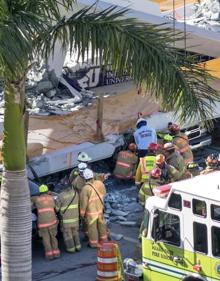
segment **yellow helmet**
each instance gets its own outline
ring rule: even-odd
[[[171,135],[167,134],[165,135],[164,135],[163,139],[165,140],[163,141],[172,142],[173,141],[173,137]]]
[[[39,186],[39,192],[41,193],[45,193],[49,191],[48,186],[44,184],[43,184]]]

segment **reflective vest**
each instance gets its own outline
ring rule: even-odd
[[[193,162],[193,154],[189,145],[188,136],[182,133],[179,133],[173,136],[173,142],[175,145],[177,149],[183,157],[185,164],[187,164],[191,162]]]
[[[138,183],[145,182],[149,179],[150,173],[152,170],[155,164],[155,160],[156,156],[146,156],[142,158],[141,157],[136,173],[135,182]]]
[[[61,225],[64,229],[65,228],[75,227],[79,225],[79,196],[77,191],[73,190],[68,190],[60,194],[59,200],[58,207],[56,208],[59,212],[62,219],[61,221]]]
[[[129,151],[120,151],[118,154],[118,156],[114,172],[112,173],[116,176],[115,177],[122,179],[129,179],[133,178],[135,171],[136,165],[138,160],[137,156],[133,153]]]
[[[38,196],[33,199],[33,202],[37,209],[38,217],[38,227],[39,229],[44,228],[46,228],[57,224],[57,220],[54,208],[55,208],[55,202],[53,196],[47,194],[43,194],[43,195]]]

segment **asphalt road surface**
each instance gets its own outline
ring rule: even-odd
[[[70,254],[65,252],[64,247],[62,240],[62,236],[59,237],[60,248],[62,253],[60,258],[52,261],[48,261],[44,259],[43,247],[40,240],[35,240],[33,243],[33,281],[96,281],[96,264],[97,263],[96,250],[87,247],[87,243],[82,241],[82,249],[79,253]],[[119,241],[118,241],[123,259],[128,257],[140,258],[140,244],[137,238],[138,234],[139,226],[122,226],[117,223],[110,223],[109,227],[113,240],[116,234],[122,234],[123,238]],[[129,196],[137,196],[137,191],[133,188],[131,192],[128,187],[122,192]],[[136,217],[136,221],[140,221],[142,213],[143,212],[131,213],[132,219],[133,221]]]

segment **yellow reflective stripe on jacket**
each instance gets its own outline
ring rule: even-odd
[[[141,188],[139,191],[139,194],[145,196],[145,194]]]
[[[73,219],[64,219],[63,221],[64,225],[66,223],[72,223],[77,222],[80,220],[77,218]]]
[[[155,158],[157,157],[153,156],[145,156],[147,157],[140,158],[140,163],[142,176],[142,180],[146,180],[149,179],[149,174],[152,169],[153,169],[155,162]]]
[[[78,208],[78,204],[71,204],[68,208],[66,207],[68,206],[61,207],[60,209],[61,211],[65,211],[66,209],[67,208],[67,210],[70,209],[74,209]]]

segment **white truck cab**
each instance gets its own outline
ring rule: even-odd
[[[159,187],[154,189],[155,196],[149,197],[146,201],[145,212],[145,229],[142,239],[142,256],[144,281],[159,281],[157,280],[170,281],[215,281],[220,280],[220,170],[206,175],[202,175],[186,180]]]

